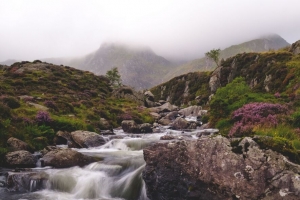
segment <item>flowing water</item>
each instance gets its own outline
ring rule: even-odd
[[[80,149],[74,149],[88,156],[98,157],[101,161],[95,162],[83,167],[75,167],[63,169],[53,169],[49,167],[44,168],[38,167],[33,169],[33,171],[43,172],[47,175],[48,179],[41,183],[40,180],[31,179],[28,191],[25,193],[18,193],[9,191],[4,187],[0,188],[0,200],[26,200],[24,199],[33,200],[41,199],[50,200],[90,199],[105,200],[147,200],[145,185],[142,176],[142,172],[145,166],[145,162],[143,158],[143,148],[159,140],[161,136],[171,133],[177,135],[183,134],[181,131],[173,131],[167,130],[160,133],[140,135],[139,139],[131,136],[124,137],[123,139],[115,139],[111,140],[104,145],[96,148]],[[187,133],[194,136],[197,131]],[[43,185],[43,190],[38,190],[41,185]],[[117,134],[124,134],[121,131]],[[3,177],[0,176],[0,182]]]

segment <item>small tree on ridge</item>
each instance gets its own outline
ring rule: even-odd
[[[205,53],[205,56],[210,59],[214,61],[217,65],[217,67],[221,67],[219,66],[220,50],[220,49],[213,49],[209,51],[210,52]]]
[[[106,77],[110,80],[110,84],[114,87],[117,88],[121,86],[122,85],[121,76],[119,72],[117,67],[115,67],[110,70],[106,72]]]

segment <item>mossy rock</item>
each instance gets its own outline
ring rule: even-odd
[[[281,137],[254,137],[253,140],[259,144],[260,148],[265,149],[270,149],[277,152],[282,154],[285,156],[286,156],[293,162],[300,164],[300,157],[299,153],[295,148],[293,145],[292,141],[286,139]]]

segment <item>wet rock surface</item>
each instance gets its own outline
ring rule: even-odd
[[[50,151],[44,155],[42,159],[45,166],[52,166],[56,168],[64,168],[76,166],[83,166],[96,161],[94,158],[84,155],[74,150],[70,149],[55,149],[51,151]]]
[[[71,133],[72,138],[76,144],[77,144],[82,148],[95,147],[100,146],[106,143],[105,139],[100,135],[96,133],[87,131],[82,131],[78,130],[80,131],[75,131]]]
[[[19,150],[21,151],[16,151],[7,153],[5,157],[6,158],[6,162],[9,167],[35,167],[36,165],[36,160],[34,156],[30,152],[23,150]]]
[[[9,191],[20,192],[32,192],[46,188],[46,183],[49,177],[45,172],[44,172],[22,171],[24,172],[10,172],[8,173],[7,182],[7,187]]]
[[[12,137],[10,137],[7,141],[8,146],[11,147],[12,150],[15,151],[21,150],[32,151],[32,150],[27,143],[24,142],[16,138]]]
[[[182,140],[162,141],[144,149],[144,158],[146,162],[146,166],[143,174],[143,178],[146,184],[147,194],[149,198],[154,200],[209,199],[269,199],[300,199],[300,166],[290,162],[282,155],[270,150],[263,150],[250,138],[243,139],[238,145],[241,151],[238,153],[233,153],[230,141],[226,138],[220,136],[212,137],[203,136],[197,140]]]

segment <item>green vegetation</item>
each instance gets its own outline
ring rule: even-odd
[[[109,80],[111,85],[116,88],[120,87],[122,85],[121,80],[121,75],[120,75],[117,67],[115,67],[110,70],[106,72],[106,76]]]
[[[38,61],[33,62],[35,63],[25,62],[16,63],[9,67],[0,66],[0,147],[0,156],[9,150],[6,145],[6,142],[9,137],[15,137],[26,142],[35,150],[41,149],[46,145],[53,143],[53,138],[58,130],[64,131],[85,130],[93,131],[98,133],[102,130],[120,126],[124,114],[130,115],[130,117],[140,123],[153,121],[147,109],[141,107],[137,103],[125,99],[115,98],[111,96],[112,92],[109,79],[104,76],[97,76],[89,72],[75,69],[68,67],[58,66]],[[100,117],[108,120],[109,126],[101,124]]]
[[[227,59],[231,57],[233,57],[238,54],[241,54],[255,52],[266,52],[272,49],[275,50],[285,47],[290,45],[284,40],[284,39],[277,35],[273,35],[267,39],[263,38],[253,40],[236,45],[231,46],[220,51],[220,59]],[[185,64],[181,65],[170,71],[165,75],[164,80],[169,80],[177,76],[191,72],[202,71],[210,71],[216,68],[218,66],[214,64],[207,62],[206,58],[204,57],[205,58],[196,59]],[[286,48],[281,50],[286,52]],[[267,45],[266,44],[266,40],[267,42],[268,40]]]
[[[156,100],[163,99],[180,106],[197,105],[201,105],[204,109],[208,109],[208,114],[204,119],[209,122],[210,126],[218,128],[223,136],[230,137],[237,137],[241,138],[247,136],[254,137],[258,144],[263,148],[268,148],[282,153],[293,161],[300,163],[299,155],[300,149],[300,55],[295,55],[286,48],[276,51],[267,49],[264,53],[242,53],[222,61],[220,69],[220,75],[218,79],[220,86],[212,97],[208,83],[210,79],[211,73],[207,72],[196,72],[176,77],[165,83],[150,89],[155,96]],[[190,71],[189,65],[183,70]],[[238,48],[236,45],[231,48]]]
[[[218,49],[213,49],[209,51],[210,52],[205,53],[205,56],[209,59],[213,60],[218,67],[220,67],[219,63],[220,55],[220,51],[222,50]]]

